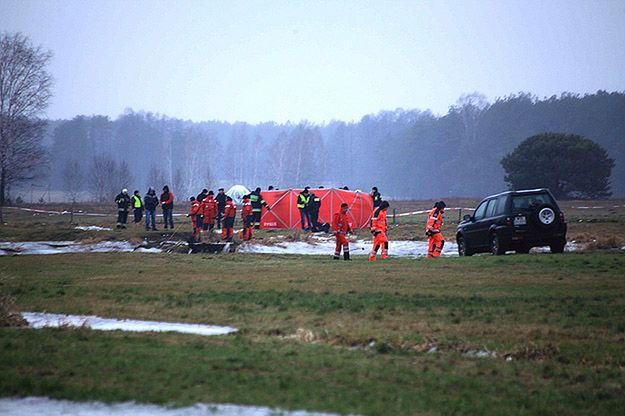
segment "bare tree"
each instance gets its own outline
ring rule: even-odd
[[[23,181],[32,179],[42,172],[41,168],[45,165],[47,158],[42,144],[42,140],[46,123],[39,118],[47,107],[51,96],[52,77],[45,69],[52,57],[52,53],[33,46],[27,37],[19,33],[11,34],[0,34],[0,221],[1,219],[1,208],[5,203],[9,186]]]
[[[117,175],[117,163],[109,156],[94,156],[93,163],[89,180],[91,191],[96,201],[100,202],[104,202],[114,197],[116,184],[114,179]]]
[[[148,187],[152,187],[156,190],[160,189],[160,187],[167,183],[165,175],[163,171],[157,165],[153,163],[150,167],[148,174],[148,178],[146,186]]]
[[[186,188],[185,181],[185,177],[184,173],[181,168],[177,168],[174,174],[173,183],[170,187],[171,190],[176,192],[182,196],[182,200],[184,200],[184,196],[190,191]]]
[[[67,162],[64,170],[63,179],[64,190],[71,201],[73,205],[76,201],[79,193],[82,189],[84,182],[84,178],[81,166],[79,162],[75,160],[71,160]]]
[[[114,179],[112,183],[112,187],[110,190],[111,194],[114,196],[124,188],[129,188],[131,183],[133,182],[133,176],[130,170],[128,163],[124,160],[120,162],[120,164],[115,172]]]

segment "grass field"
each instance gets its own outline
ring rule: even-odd
[[[241,330],[235,335],[212,337],[178,334],[98,332],[87,329],[50,329],[0,328],[0,396],[44,396],[74,400],[127,401],[183,405],[199,402],[250,404],[285,408],[376,415],[451,414],[620,414],[625,406],[625,255],[622,249],[605,250],[597,245],[587,251],[558,255],[544,254],[428,259],[395,258],[372,264],[363,258],[337,263],[327,257],[247,254],[205,255],[116,253],[0,257],[0,293],[12,297],[20,310],[235,326]],[[61,217],[5,213],[7,225],[0,227],[0,240],[40,240],[31,228],[35,222],[49,239],[144,238],[143,231],[78,232]],[[571,231],[580,239],[613,238],[618,246],[625,233],[625,209],[594,210],[565,208]],[[398,233],[423,228],[418,222],[401,219]],[[105,219],[93,218],[87,224],[104,224]]]
[[[462,258],[439,261],[398,259],[372,265],[364,259],[347,264],[316,257],[244,255],[209,256],[117,254],[10,257],[0,259],[2,291],[16,298],[19,309],[116,317],[231,325],[242,330],[239,335],[211,338],[187,335],[100,333],[85,330],[0,329],[0,392],[3,396],[38,395],[69,399],[132,400],[161,403],[228,402],[367,414],[459,413],[478,414],[530,414],[563,412],[567,414],[614,414],[625,405],[625,255],[594,253],[581,254]],[[498,357],[474,358],[462,353],[472,350],[496,351]],[[435,345],[439,353],[427,353]]]

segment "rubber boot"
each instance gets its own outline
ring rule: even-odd
[[[369,259],[371,261],[376,261],[376,253],[374,252],[370,252]]]
[[[349,261],[350,259],[350,255],[349,251],[344,251],[344,259],[345,261]]]

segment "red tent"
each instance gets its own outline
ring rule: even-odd
[[[358,191],[351,191],[336,189],[310,189],[309,191],[321,198],[321,204],[318,222],[323,223],[331,223],[333,214],[338,211],[342,203],[346,203],[350,206],[348,214],[352,221],[351,225],[353,229],[369,227],[369,222],[373,209],[373,203],[372,198],[369,194]],[[263,209],[261,220],[261,229],[291,229],[300,227],[300,215],[297,206],[297,198],[302,189],[289,189],[273,191],[263,191],[262,196],[271,208],[271,212]]]

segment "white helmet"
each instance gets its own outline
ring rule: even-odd
[[[122,193],[125,194],[129,193],[128,192],[128,191],[125,187],[123,190],[122,188]]]

